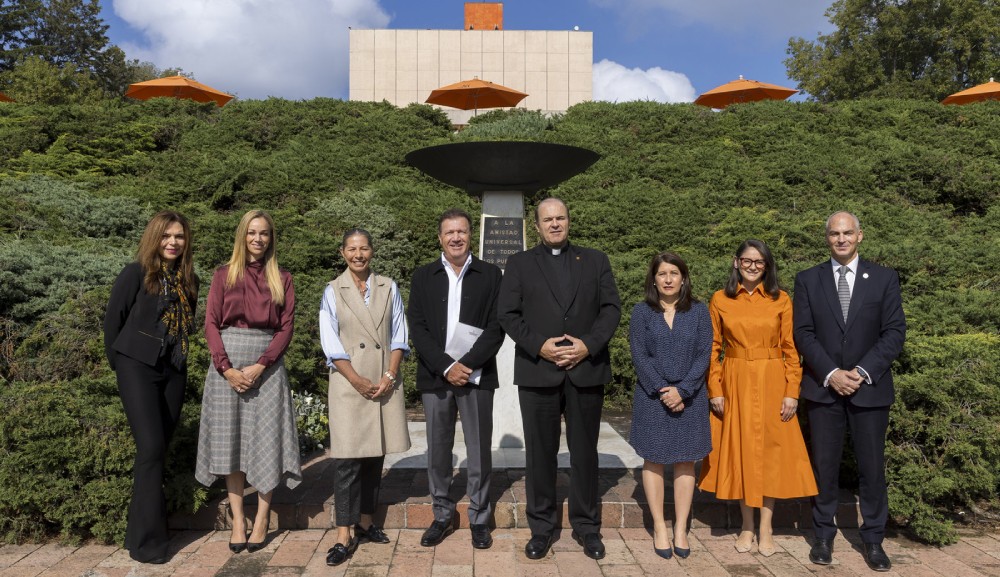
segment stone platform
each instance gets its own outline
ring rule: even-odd
[[[412,448],[405,453],[387,456],[376,521],[388,529],[424,529],[433,521],[426,471],[426,441],[423,422],[409,422]],[[651,518],[641,484],[642,460],[610,425],[602,423],[598,447],[600,461],[599,482],[603,526],[608,529],[651,527]],[[333,512],[333,460],[321,452],[303,462],[303,482],[293,490],[278,488],[272,504],[271,529],[327,529],[335,526]],[[523,449],[499,449],[494,451],[494,471],[491,478],[491,500],[494,504],[494,523],[496,528],[527,529],[524,460]],[[696,491],[693,507],[693,527],[725,529],[740,527],[741,518],[737,501],[718,501],[712,494]],[[230,516],[227,499],[221,499],[192,516],[176,516],[171,519],[171,528],[207,530],[228,528]],[[773,525],[783,528],[808,529],[810,513],[808,499],[778,501]],[[465,447],[459,426],[457,433],[453,461],[457,467],[452,494],[458,502],[458,525],[467,526]],[[568,527],[566,500],[569,484],[569,457],[563,435],[559,456],[557,490],[564,527]],[[838,518],[841,527],[857,527],[860,518],[855,495],[844,491]],[[672,518],[671,474],[668,467],[665,473],[667,518]],[[255,507],[255,493],[247,494],[247,513],[251,518]]]

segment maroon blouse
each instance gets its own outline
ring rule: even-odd
[[[208,295],[205,326],[206,341],[216,370],[221,374],[232,367],[221,337],[221,330],[230,327],[274,330],[271,343],[256,362],[268,368],[284,354],[292,339],[294,318],[295,297],[291,274],[284,270],[280,269],[280,277],[285,291],[285,302],[283,306],[275,305],[272,301],[263,266],[259,261],[247,264],[243,280],[230,288],[225,288],[229,265],[225,265],[215,270]]]

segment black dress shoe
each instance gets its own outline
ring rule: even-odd
[[[574,531],[572,534],[573,539],[583,547],[585,555],[593,559],[598,560],[604,558],[605,554],[605,547],[601,539],[600,534],[596,532],[581,536]]]
[[[477,549],[486,549],[490,548],[493,542],[489,528],[486,524],[473,524],[470,526],[471,534],[471,539],[473,547]]]
[[[862,547],[866,562],[871,570],[881,572],[885,572],[891,570],[891,562],[880,543],[863,543]]]
[[[229,542],[229,548],[232,553],[237,554],[243,551],[247,548],[247,542],[241,543],[237,543]]]
[[[435,520],[427,530],[423,533],[420,544],[425,547],[432,547],[441,543],[448,535],[452,533],[454,529],[451,523],[447,523]]]
[[[373,524],[367,529],[362,528],[359,524],[355,524],[354,529],[354,533],[360,542],[366,542],[366,541],[375,543],[386,544],[390,542],[390,538],[386,534],[382,528]]]
[[[358,546],[358,541],[357,537],[353,537],[346,546],[343,544],[338,543],[329,549],[326,558],[326,564],[329,566],[336,566],[341,564],[353,555]]]
[[[525,554],[527,558],[535,560],[545,557],[551,545],[551,536],[543,535],[532,535],[525,547]]]
[[[809,559],[812,563],[820,565],[830,565],[832,562],[832,553],[833,539],[816,539],[809,553]]]

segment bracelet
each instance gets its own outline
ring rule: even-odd
[[[383,376],[388,377],[391,381],[395,381],[396,377],[396,375],[389,371],[383,372]]]

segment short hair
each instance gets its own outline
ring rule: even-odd
[[[646,304],[655,311],[663,312],[659,297],[659,292],[656,286],[655,278],[661,264],[666,263],[677,267],[681,273],[682,279],[678,300],[675,306],[675,311],[688,311],[694,302],[698,302],[697,298],[693,296],[688,268],[685,261],[677,254],[670,252],[663,252],[654,256],[649,265],[646,277],[644,294]]]
[[[362,228],[356,227],[346,231],[343,235],[341,245],[342,250],[346,245],[348,238],[358,235],[364,236],[368,244],[372,249],[374,247],[371,233]]]
[[[748,248],[755,248],[765,260],[764,273],[761,283],[765,292],[775,300],[779,297],[781,289],[778,279],[776,262],[770,250],[763,241],[755,239],[747,239],[740,244],[735,254],[735,259],[739,259]],[[741,283],[741,276],[737,266],[731,269],[729,278],[724,288],[725,295],[730,298],[735,298]]]
[[[834,217],[841,214],[845,214],[851,217],[855,223],[855,227],[857,230],[861,230],[860,220],[856,215],[848,211],[836,211],[830,215],[826,221],[825,228],[826,231],[829,231],[831,223]]]
[[[555,201],[561,204],[566,210],[566,215],[569,219],[569,210],[568,206],[561,198],[555,197],[547,197],[539,202],[535,207],[534,212],[534,220],[537,225],[539,221],[539,210],[540,206],[546,202]]]
[[[174,266],[180,271],[182,288],[193,301],[196,291],[197,281],[194,274],[193,265],[193,247],[191,231],[188,220],[177,211],[165,210],[155,214],[146,225],[136,253],[136,260],[142,268],[144,273],[144,286],[147,294],[159,294],[162,289],[160,281],[160,272],[162,261],[159,253],[161,240],[167,228],[174,223],[179,223],[182,227],[185,242],[184,247]]]
[[[441,214],[438,219],[438,231],[441,232],[441,228],[444,221],[457,218],[463,218],[468,222],[471,233],[472,225],[472,220],[469,214],[465,211],[459,208],[450,208]]]

